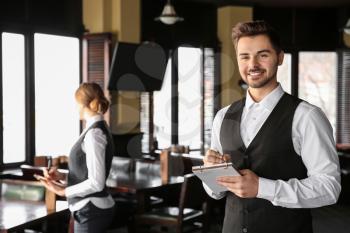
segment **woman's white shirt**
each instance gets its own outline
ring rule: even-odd
[[[65,191],[67,197],[72,197],[79,196],[83,197],[89,194],[97,192],[102,191],[105,186],[105,150],[107,143],[107,139],[105,135],[101,129],[95,128],[89,130],[86,134],[82,144],[82,149],[86,154],[86,162],[88,170],[88,179],[82,182],[72,186],[68,186]],[[114,199],[109,195],[106,197],[91,197],[85,198],[77,202],[70,205],[69,207],[71,211],[75,211],[82,208],[90,201],[97,207],[104,209],[105,208],[111,208],[114,204]],[[103,115],[95,115],[97,116],[90,117],[86,119],[86,129],[82,132],[81,137],[91,125],[98,121],[103,121]]]

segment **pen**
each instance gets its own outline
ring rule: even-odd
[[[50,171],[52,164],[52,158],[53,157],[49,156],[46,158],[48,159],[47,166],[47,170]]]

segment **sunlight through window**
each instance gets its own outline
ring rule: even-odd
[[[335,131],[336,127],[336,91],[337,61],[337,56],[335,52],[299,52],[299,97],[321,108],[326,115]]]
[[[24,36],[20,34],[8,33],[2,33],[2,71],[3,109],[2,107],[3,115],[3,162],[8,163],[21,162],[25,160],[25,80],[24,45]]]
[[[161,90],[159,91],[154,91],[154,134],[158,142],[158,148],[168,148],[171,144],[171,87],[171,66],[172,62],[169,58]]]
[[[35,119],[36,155],[68,155],[70,148],[77,139],[79,135],[79,116],[74,97],[74,93],[79,84],[79,40],[76,38],[43,34],[36,33],[34,38],[35,40]]]
[[[284,59],[282,65],[281,64],[278,68],[277,75],[277,79],[278,81],[281,85],[285,92],[291,94],[291,80],[292,82],[291,73],[291,54],[284,53]]]
[[[201,49],[197,48],[184,47],[180,47],[178,51],[179,62],[178,66],[179,72],[179,81],[178,85],[179,95],[179,144],[189,146],[193,149],[201,149],[201,121],[202,89],[201,66],[202,58]]]

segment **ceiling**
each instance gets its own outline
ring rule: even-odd
[[[350,6],[350,0],[192,0],[189,1],[195,2],[200,2],[213,4],[219,6],[237,5],[246,6],[253,6],[276,7],[339,7]],[[177,0],[173,0],[173,2],[180,1],[188,1],[190,0]]]

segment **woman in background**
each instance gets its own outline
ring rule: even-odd
[[[72,148],[69,157],[69,171],[68,175],[59,172],[54,168],[44,172],[46,177],[41,181],[47,188],[58,195],[67,197],[70,210],[74,219],[74,233],[102,233],[106,231],[112,220],[114,201],[106,189],[106,179],[108,176],[114,151],[113,141],[107,125],[103,119],[103,115],[109,107],[109,103],[99,85],[95,83],[82,83],[75,93],[75,98],[79,109],[80,119],[85,121],[86,125],[84,130],[77,141]],[[67,187],[60,187],[55,180],[67,180]]]

